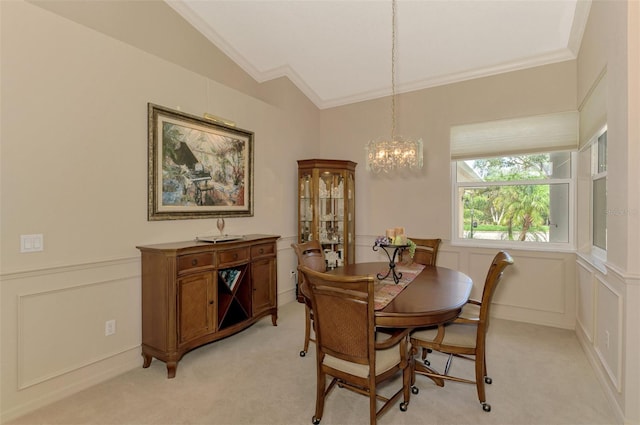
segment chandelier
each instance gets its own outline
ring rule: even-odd
[[[389,139],[374,140],[369,142],[366,147],[367,155],[367,170],[377,173],[383,171],[387,173],[397,170],[418,170],[422,168],[423,164],[423,145],[422,138],[416,141],[410,140],[406,140],[395,134],[396,121],[395,112],[396,91],[395,86],[396,10],[396,0],[392,0],[392,37],[391,60],[391,86],[392,90],[391,101],[391,134]]]

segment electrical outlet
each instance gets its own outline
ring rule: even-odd
[[[116,320],[109,320],[105,322],[105,336],[107,336],[112,335],[116,333]]]

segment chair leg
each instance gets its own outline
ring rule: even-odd
[[[369,388],[370,413],[370,425],[375,425],[377,422],[377,401],[376,388],[374,383],[373,388]]]
[[[416,379],[416,374],[421,374],[430,378],[437,386],[442,387],[444,386],[444,380],[439,373],[429,367],[421,362],[415,362],[415,356],[419,349],[412,344],[409,354],[412,359],[411,386],[411,390],[414,394],[418,394],[419,390],[415,385]]]
[[[304,357],[308,351],[310,339],[311,321],[311,313],[310,309],[306,304],[305,306],[305,336],[303,350],[299,353],[301,357]]]
[[[422,351],[422,359],[425,365],[430,366],[430,362],[427,358],[428,353],[431,353],[432,351],[431,349],[423,348]]]
[[[317,375],[317,385],[316,408],[315,413],[312,419],[312,423],[316,425],[319,424],[322,418],[324,406],[324,402],[326,395],[326,374],[318,370]]]
[[[486,365],[486,357],[482,351],[476,355],[483,358],[476,358],[475,365],[476,384],[478,396],[480,402],[482,406],[484,411],[489,412],[491,411],[491,407],[486,401],[485,387]]]
[[[406,366],[403,370],[403,395],[404,399],[400,406],[400,411],[406,411],[408,408],[410,397],[411,392],[415,391],[414,394],[416,394],[419,392],[418,388],[413,385],[414,377],[414,368],[413,366],[414,362],[413,358],[409,358]]]
[[[485,359],[484,362],[484,382],[487,384],[492,384],[492,380],[488,375],[486,363],[486,356],[483,358]]]

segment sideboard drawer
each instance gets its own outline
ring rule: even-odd
[[[218,252],[219,267],[224,267],[228,265],[232,265],[236,264],[240,262],[244,262],[249,260],[249,247],[244,247],[242,248],[232,249]]]
[[[264,256],[270,256],[275,254],[275,244],[269,243],[267,244],[262,244],[251,247],[251,258],[258,258]]]
[[[200,253],[181,256],[177,257],[177,269],[178,273],[182,273],[194,269],[199,269],[207,266],[212,267],[213,265],[213,252],[207,252],[205,253]]]

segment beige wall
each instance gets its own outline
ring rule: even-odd
[[[391,179],[367,174],[364,162],[364,144],[369,140],[390,133],[389,98],[319,111],[285,78],[258,85],[190,27],[163,2],[0,2],[2,50],[1,89],[1,255],[0,260],[2,375],[0,386],[3,421],[140,365],[140,263],[135,245],[190,238],[215,229],[215,220],[147,222],[147,148],[146,103],[151,102],[198,115],[207,112],[236,121],[238,126],[255,132],[255,217],[227,219],[229,233],[269,233],[282,235],[278,245],[278,287],[280,303],[293,301],[294,283],[287,272],[296,262],[288,245],[295,240],[296,159],[314,157],[337,158],[358,161],[356,220],[357,261],[377,259],[370,246],[380,230],[402,224],[416,236],[438,236],[445,240],[438,264],[466,271],[476,282],[473,295],[479,295],[486,270],[495,250],[463,248],[450,245],[449,125],[576,109],[603,65],[593,53],[590,66],[571,61],[401,95],[398,101],[398,133],[425,140],[425,167],[421,174]],[[516,262],[496,295],[494,313],[500,317],[573,329],[576,316],[575,253],[513,251]],[[19,254],[19,234],[43,233],[45,250],[41,253]],[[116,318],[119,331],[112,337],[104,337],[104,321]],[[589,69],[585,84],[576,84],[578,67]],[[632,369],[622,353],[618,361],[623,373]],[[625,394],[634,394],[627,381],[621,380]],[[599,317],[586,324],[594,332]],[[626,298],[624,302],[640,305],[636,298]],[[630,287],[616,283],[627,296]],[[617,8],[612,21],[624,17]],[[622,328],[620,345],[628,333]]]
[[[214,219],[147,222],[147,101],[199,115],[207,112],[236,121],[238,126],[255,132],[255,217],[227,219],[227,232],[280,234],[278,258],[279,297],[283,303],[293,299],[295,285],[288,272],[295,262],[288,245],[294,241],[296,184],[282,184],[296,181],[296,159],[313,156],[319,133],[319,110],[286,79],[280,79],[257,86],[227,60],[217,60],[221,52],[199,39],[164,2],[86,2],[46,3],[76,18],[97,16],[84,8],[95,6],[115,23],[129,12],[138,13],[134,32],[131,22],[122,22],[122,28],[110,28],[118,38],[91,29],[90,18],[86,27],[28,2],[0,2],[2,53],[1,254],[2,418],[15,416],[140,364],[140,263],[136,245],[187,239],[217,230]],[[141,41],[158,47],[170,42],[157,33],[158,39],[144,40],[145,26],[163,22],[161,29],[186,45],[197,44],[197,51],[175,52],[177,46],[167,45],[168,54],[160,55]],[[20,234],[43,233],[44,252],[20,254]],[[104,336],[104,321],[116,318],[118,332],[113,338]],[[104,10],[108,5],[125,7],[122,15]]]
[[[578,179],[578,213],[579,257],[577,263],[577,321],[576,332],[618,414],[628,423],[640,423],[640,334],[637,327],[640,322],[640,189],[639,154],[640,136],[639,126],[640,106],[640,3],[636,1],[626,2],[594,1],[592,5],[578,60],[578,102],[580,106],[580,137],[583,146],[605,121],[608,127],[607,216],[607,260],[603,263],[591,257],[590,220],[590,159],[588,147],[581,152]]]
[[[576,110],[576,61],[568,61],[552,65],[534,68],[400,95],[397,101],[397,134],[407,137],[424,139],[424,169],[417,175],[390,178],[383,175],[371,175],[366,171],[364,146],[369,140],[389,136],[391,126],[390,99],[383,99],[358,103],[322,111],[321,138],[322,155],[327,156],[339,151],[343,157],[361,163],[355,172],[358,197],[356,216],[357,234],[372,236],[379,234],[381,230],[398,225],[406,227],[409,234],[436,236],[450,241],[451,213],[449,130],[451,125],[478,122],[572,110]]]
[[[295,190],[280,183],[295,178],[294,161],[313,152],[319,122],[317,109],[301,95],[285,94],[296,90],[282,78],[264,87],[274,100],[273,104],[254,98],[192,71],[31,5],[20,2],[8,2],[3,8],[3,105],[3,152],[12,158],[3,162],[2,273],[138,255],[135,244],[189,237],[215,230],[215,220],[188,220],[177,222],[146,222],[147,143],[146,104],[151,102],[197,115],[207,112],[232,119],[238,126],[255,132],[255,198],[256,212],[254,218],[228,219],[228,232],[256,233],[274,233],[291,236],[295,228],[295,206],[278,214],[269,214],[283,205],[294,205]],[[19,234],[44,233],[45,249],[42,253],[27,255],[18,253]]]

